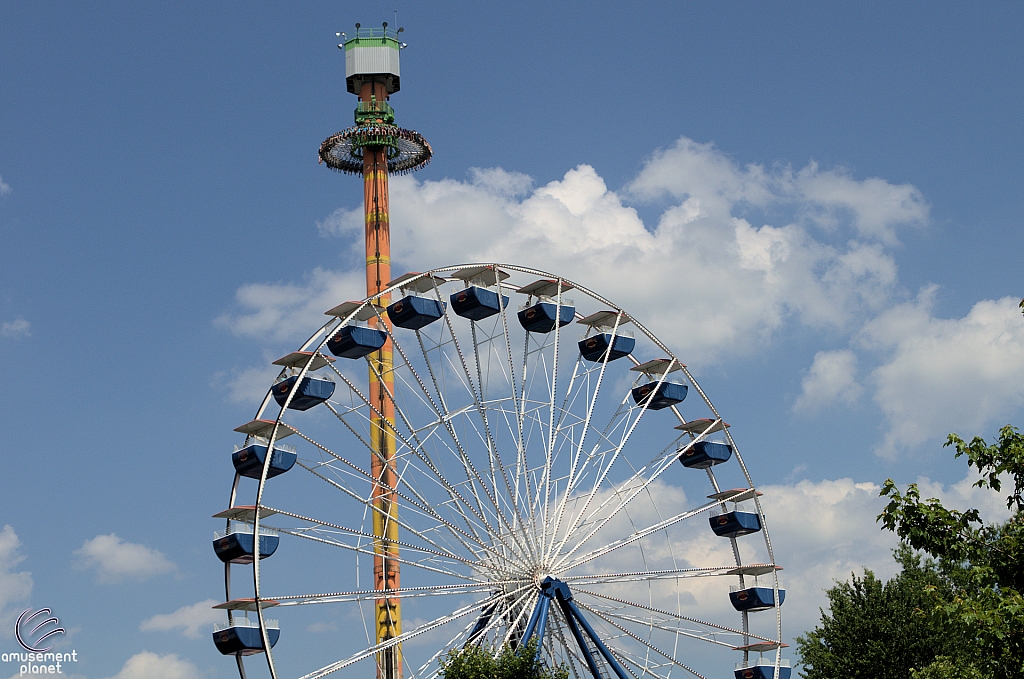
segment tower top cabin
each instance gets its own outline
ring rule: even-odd
[[[379,84],[387,96],[400,90],[400,52],[406,45],[400,41],[398,36],[404,29],[388,29],[386,21],[381,28],[364,28],[357,23],[354,36],[347,36],[344,32],[338,35],[344,40],[338,47],[345,50],[347,91],[362,97],[364,85]]]

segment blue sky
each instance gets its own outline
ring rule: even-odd
[[[359,294],[361,181],[329,172],[314,160],[320,141],[352,123],[335,32],[395,19],[406,28],[401,92],[392,99],[400,124],[423,133],[436,151],[431,166],[392,183],[396,273],[484,258],[530,265],[565,275],[623,304],[681,355],[743,441],[789,576],[787,635],[813,625],[823,586],[863,564],[887,573],[891,540],[876,529],[876,484],[925,478],[933,495],[994,510],[1001,503],[969,489],[965,467],[939,446],[950,431],[992,437],[1001,424],[1024,422],[1024,324],[1016,304],[1024,294],[1019,262],[1024,246],[1024,65],[1019,42],[1024,10],[1018,3],[557,3],[100,4],[10,2],[0,9],[0,335],[1,412],[0,535],[0,646],[13,652],[12,617],[28,606],[54,608],[82,659],[73,670],[85,678],[232,676],[233,668],[210,644],[204,601],[221,597],[220,568],[210,549],[211,514],[227,501],[232,428],[250,418],[270,361],[298,346],[330,306]]]

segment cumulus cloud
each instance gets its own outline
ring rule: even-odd
[[[110,584],[127,579],[143,581],[155,576],[175,571],[177,567],[159,551],[143,545],[128,542],[113,534],[97,536],[84,542],[82,547],[73,553],[80,558],[77,565],[81,569],[96,568],[98,582]]]
[[[215,324],[230,329],[234,334],[274,342],[308,335],[327,320],[323,314],[328,309],[348,299],[362,299],[365,295],[365,281],[363,271],[334,272],[316,268],[304,284],[251,284],[241,287],[236,294],[236,301],[241,309],[239,313],[222,315],[215,320]]]
[[[8,194],[12,191],[11,187],[3,181],[2,177],[0,177],[0,196]]]
[[[11,338],[23,337],[31,335],[31,326],[30,322],[21,317],[19,317],[12,321],[0,324],[0,336]]]
[[[802,382],[802,392],[794,405],[794,410],[801,412],[813,412],[837,401],[852,405],[860,396],[864,389],[856,382],[857,356],[849,349],[844,350],[816,353],[809,371]]]
[[[837,581],[846,581],[852,572],[860,576],[866,567],[885,580],[896,574],[898,568],[891,551],[899,544],[893,533],[881,529],[875,519],[885,506],[886,500],[878,495],[880,487],[874,483],[846,479],[814,481],[805,480],[792,484],[762,486],[762,502],[778,563],[784,567],[780,577],[787,590],[784,621],[786,631],[793,636],[813,628],[819,621],[819,608],[828,609],[825,591]],[[923,498],[938,498],[946,507],[962,510],[978,508],[986,522],[1001,522],[1010,517],[1003,496],[988,489],[975,488],[973,484],[979,478],[975,472],[967,470],[965,477],[956,483],[945,485],[923,476],[916,479]]]
[[[106,679],[195,679],[208,673],[200,671],[198,667],[186,659],[179,658],[176,654],[159,655],[148,651],[143,651],[129,658],[117,674]]]
[[[229,373],[225,371],[219,371],[213,375],[211,386],[227,390],[229,401],[236,403],[258,404],[262,401],[274,379],[280,371],[280,367],[272,365],[269,359],[267,365],[233,370]]]
[[[649,322],[655,333],[669,337],[687,360],[713,361],[750,351],[769,339],[790,320],[815,328],[853,329],[889,304],[897,284],[896,265],[883,246],[900,225],[925,223],[928,209],[913,187],[898,187],[876,179],[859,181],[843,171],[823,171],[813,165],[798,172],[739,166],[712,146],[683,139],[670,149],[656,153],[622,195],[609,189],[593,167],[582,165],[567,172],[562,179],[535,188],[530,177],[497,169],[472,171],[468,180],[417,181],[414,177],[395,177],[391,184],[393,258],[396,273],[461,262],[490,261],[528,264],[586,283]],[[239,309],[218,321],[238,334],[273,340],[293,339],[315,328],[324,310],[348,298],[359,297],[363,284],[361,272],[335,273],[317,269],[304,284],[264,284],[244,286],[238,293]],[[362,208],[339,209],[318,225],[321,233],[349,239],[353,258],[361,256]],[[675,199],[654,225],[645,225],[626,197],[647,200],[666,195]],[[789,209],[794,218],[777,225],[756,225],[748,220],[748,207]],[[828,211],[842,213],[833,229],[846,231],[839,246],[816,238],[817,226]],[[815,222],[799,215],[816,214]]]
[[[894,306],[866,324],[859,338],[864,347],[885,352],[886,358],[870,375],[875,388],[874,399],[885,415],[885,436],[876,452],[887,457],[955,431],[967,436],[985,433],[984,427],[1005,424],[1002,420],[1024,405],[1024,321],[1018,308],[1018,300],[1009,297],[978,302],[964,318],[942,319],[932,316],[936,287],[923,289],[914,301]]]
[[[199,639],[209,626],[224,619],[223,613],[211,608],[219,602],[209,599],[188,606],[184,606],[169,614],[157,614],[143,621],[140,625],[140,631],[172,631],[180,628],[185,636],[191,639]]]
[[[803,480],[795,484],[762,486],[762,503],[778,563],[784,567],[779,577],[787,590],[784,621],[786,629],[793,636],[814,627],[819,617],[818,608],[827,608],[826,590],[836,582],[846,580],[853,571],[860,575],[866,566],[882,578],[891,577],[898,569],[891,552],[899,543],[894,534],[880,529],[874,518],[884,509],[884,499],[877,497],[880,487],[873,483],[845,479],[815,481]]]
[[[767,170],[761,165],[752,164],[740,168],[711,144],[700,144],[683,136],[672,146],[654,153],[640,174],[627,188],[640,197],[652,198],[667,194],[677,199],[696,198],[704,203],[708,209],[721,214],[731,214],[737,205],[749,205],[758,207],[789,206],[806,222],[832,230],[847,222],[860,237],[892,245],[898,242],[896,231],[898,227],[920,227],[928,222],[929,208],[920,191],[911,185],[894,185],[880,178],[856,179],[844,168],[822,170],[814,161],[798,172],[784,166]]]
[[[25,557],[18,552],[22,544],[11,525],[5,525],[0,532],[0,636],[8,637],[13,635],[13,624],[18,612],[16,608],[27,601],[33,589],[33,580],[30,572],[15,570]]]

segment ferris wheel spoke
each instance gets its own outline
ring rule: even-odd
[[[481,523],[480,529],[488,535],[501,537],[501,533],[493,530],[485,515],[487,511],[479,498],[477,483],[486,489],[486,485],[469,460],[454,434],[454,431],[446,417],[441,416],[458,447],[459,451],[452,451],[448,443],[438,438],[438,442],[450,451],[463,467],[467,478],[466,484],[451,484],[429,454],[424,440],[414,433],[414,438],[418,445],[414,448],[410,447],[409,451],[424,463],[431,472],[433,481],[443,486],[449,493],[453,501],[459,508],[459,515],[470,528],[481,544],[487,544],[473,526],[474,522],[469,515]],[[470,494],[474,496],[478,502],[474,505],[468,502],[458,490],[458,485],[468,485]],[[403,410],[396,405],[396,412],[400,414],[407,426],[409,422]],[[500,507],[493,501],[495,515],[501,517]],[[463,509],[469,510],[468,515]]]
[[[452,423],[448,408],[421,334],[417,331],[417,339],[435,390],[444,413],[435,407],[435,414],[444,421],[445,426],[458,449],[458,456],[468,478],[476,479],[493,508],[496,519],[511,536],[517,534],[508,523],[504,513],[497,499],[499,493],[496,481],[493,477],[493,464],[490,490],[484,479],[476,469],[462,445]],[[473,399],[477,412],[481,415],[485,429],[484,443],[490,452],[494,447],[489,431],[485,413],[474,385],[456,336],[450,324],[450,319],[445,315],[446,324],[451,335],[453,344],[460,358],[460,363],[466,378],[465,385]],[[482,513],[483,507],[474,483],[473,490]],[[427,389],[420,380],[421,389]],[[489,459],[494,459],[489,454]]]
[[[625,418],[622,423],[624,431],[612,450],[594,456],[596,477],[592,487],[586,498],[580,511],[576,514],[558,547],[558,552],[562,551],[570,536],[576,531],[592,503],[633,432],[647,410],[648,401],[637,409],[636,417],[629,422],[629,414],[632,408],[626,411]],[[561,562],[575,551],[602,526],[598,526],[582,540],[575,545],[569,553],[562,555]],[[622,410],[625,400],[618,411],[613,417],[609,427],[613,425]],[[610,458],[602,469],[600,459],[610,454]],[[606,518],[602,525],[612,519],[617,510],[612,515]],[[619,505],[620,510],[632,498]],[[652,476],[646,483],[650,483],[656,477]]]
[[[701,679],[706,679],[703,675],[692,668],[678,661],[674,654],[661,649],[615,621],[613,616],[608,615],[592,608],[580,605],[580,607],[588,611],[608,625],[619,631],[624,635],[647,649],[665,658],[666,662],[656,663],[653,669],[649,661],[642,663],[637,660],[634,654],[621,647],[616,649],[616,656],[621,660],[628,662],[644,672],[649,672],[655,676],[662,676],[651,670],[669,665],[677,666]],[[698,639],[702,641],[711,641],[683,631],[669,629],[664,631],[680,636]],[[730,648],[734,648],[732,644],[714,641],[714,643]]]
[[[474,353],[474,360],[477,371],[477,384],[480,390],[472,390],[473,398],[485,430],[485,443],[488,455],[488,462],[495,496],[501,496],[498,489],[496,469],[500,471],[507,495],[506,497],[511,504],[506,503],[507,507],[512,515],[513,525],[509,525],[507,518],[505,524],[510,532],[516,533],[514,525],[523,525],[525,521],[519,508],[515,503],[511,484],[504,464],[501,459],[499,448],[492,432],[487,409],[484,405],[485,395],[485,384],[481,367],[480,350],[480,345],[477,339],[477,322],[471,322],[471,337]],[[514,391],[514,376],[510,373],[506,377],[506,382],[512,384]],[[468,368],[463,357],[462,363],[468,379]],[[504,323],[504,306],[502,312]],[[460,359],[463,354],[459,351]]]
[[[308,530],[300,530],[284,528],[274,528],[277,532],[339,548],[359,554],[374,556],[375,552],[372,547],[360,546],[359,544],[353,545],[334,539],[329,539],[313,534]],[[474,582],[484,582],[484,580],[467,576],[451,569],[441,568],[422,561],[414,561],[401,556],[392,558],[398,562],[419,569],[454,578]],[[369,540],[365,544],[372,544]]]
[[[405,599],[427,597],[435,597],[481,593],[493,594],[496,586],[507,585],[515,585],[519,581],[503,581],[495,582],[489,581],[484,583],[476,582],[458,584],[438,585],[392,589],[356,590],[314,594],[276,596],[265,596],[264,599],[274,601],[278,607],[328,603],[337,603],[372,600],[384,597]]]
[[[372,497],[366,498],[349,489],[302,463],[298,461],[299,465],[322,480],[341,491],[364,506],[367,511],[383,515],[383,511],[373,503]],[[430,545],[436,550],[443,552],[453,558],[460,558],[447,547],[426,536],[424,532],[419,530],[403,519],[391,516],[387,520],[396,522],[398,526],[414,535]],[[478,550],[486,552],[494,550],[487,545],[479,545],[473,546],[464,540],[459,539],[461,544],[469,553],[478,558],[479,554]],[[417,505],[413,503],[412,507],[416,509],[418,515],[435,519],[432,515],[419,509]],[[404,494],[400,496],[408,501]]]
[[[643,610],[667,618],[699,625],[710,630],[715,630],[731,636],[748,637],[770,643],[777,641],[772,639],[734,628],[675,613],[647,605],[587,590],[577,588],[573,590],[576,592],[622,605]],[[625,617],[623,619],[645,626],[651,625],[653,618],[634,619]],[[706,641],[711,641],[700,635],[696,637]],[[676,632],[678,628],[672,628],[666,631]],[[711,631],[703,634],[714,634],[717,632]],[[722,642],[715,642],[724,645],[733,646]],[[691,634],[697,634],[691,630]]]
[[[737,575],[733,572],[736,568],[735,564],[730,566],[668,569],[601,574],[592,574],[576,575],[560,574],[558,579],[573,583],[600,584],[669,579]]]
[[[471,553],[475,553],[476,549],[465,540],[469,540],[479,547],[487,548],[488,546],[477,541],[474,537],[448,522],[435,511],[431,505],[418,495],[416,501],[399,489],[384,485],[384,489],[388,492],[392,492],[407,503],[407,507],[411,508],[420,515],[440,523],[450,530],[458,542]],[[366,481],[372,486],[381,486],[380,481],[375,479],[361,468],[299,431],[295,431],[303,438],[333,458],[351,469],[350,476]],[[344,492],[351,495],[371,511],[379,511],[373,506],[372,501],[359,495],[348,489],[338,487]],[[329,483],[336,483],[320,475],[313,469],[298,461],[300,465]],[[318,467],[327,466],[333,470],[336,469],[328,462],[322,462]],[[407,484],[402,483],[402,476],[399,474],[399,484],[408,489]]]
[[[437,403],[413,366],[411,361],[399,342],[393,341],[394,346],[401,356],[419,388],[419,392],[426,398],[430,409],[444,426],[456,448],[457,456],[465,471],[467,478],[471,479],[475,478],[494,508],[495,514],[500,518],[500,507],[488,491],[486,483],[476,471],[451,422],[452,417],[442,391],[438,385],[437,378],[431,362],[420,331],[416,329],[415,334],[434,387],[434,391],[437,396]],[[483,503],[480,498],[476,485],[472,484],[471,489],[481,513],[484,514]],[[454,341],[454,332],[452,336]]]
[[[555,524],[552,531],[552,539],[545,557],[549,559],[555,545],[566,507],[566,501],[570,497],[587,437],[608,361],[606,355],[605,360],[601,362],[597,378],[592,394],[588,400],[586,414],[578,440],[572,455],[569,472],[564,491],[555,515]],[[621,315],[618,315],[612,333],[612,343],[614,344]],[[588,382],[592,371],[587,371],[586,378]],[[617,411],[612,420],[618,415]]]
[[[538,482],[538,497],[540,485],[544,486],[543,502],[530,513],[534,516],[539,515],[541,526],[541,552],[546,550],[548,527],[547,523],[551,489],[550,478],[553,460],[555,443],[557,439],[556,424],[556,403],[558,396],[558,365],[561,330],[561,316],[563,299],[562,294],[563,282],[560,277],[557,283],[556,294],[554,338],[552,352],[552,367],[550,373],[546,373],[550,396],[548,410],[547,442],[545,448],[545,464],[542,477]],[[565,395],[568,399],[568,389]]]
[[[516,602],[519,606],[517,612],[515,605],[509,608],[507,612],[509,621],[499,647],[503,647],[511,644],[513,636],[521,632],[522,626],[528,617],[528,614],[532,612],[540,595],[536,590],[528,591],[527,596]]]
[[[578,542],[574,547],[563,554],[558,564],[563,563],[602,528],[606,526],[617,514],[642,492],[647,491],[650,486],[663,472],[674,464],[680,451],[676,450],[674,443],[664,449],[647,465],[635,471],[633,476],[622,485],[629,491],[625,498],[620,500],[618,505]],[[630,542],[673,524],[696,513],[723,503],[719,500],[705,505],[691,513],[684,513],[671,519],[660,522],[653,527],[631,537]],[[622,487],[615,490],[590,516],[594,516],[620,494]],[[703,433],[680,450],[685,451],[702,438]],[[654,467],[654,471],[646,478],[641,476],[650,467]],[[577,527],[583,512],[581,511],[576,520]],[[642,478],[640,485],[629,486]],[[739,556],[737,552],[736,557],[739,564]],[[579,565],[577,561],[574,565]]]
[[[493,551],[490,545],[480,542],[477,538],[444,519],[433,507],[420,496],[415,500],[398,488],[383,486],[387,491],[392,492],[407,503],[406,508],[412,509],[413,513],[441,524],[450,531],[457,542],[471,554],[478,555],[479,550]],[[376,512],[382,511],[372,503],[372,499],[361,495],[340,483],[316,471],[325,467],[339,473],[330,461],[322,461],[311,467],[300,460],[298,464],[326,482],[332,485],[362,504],[365,510]],[[371,487],[382,486],[380,482],[349,461],[302,433],[297,432],[305,439],[339,462],[345,464],[351,471],[339,470],[347,476],[368,482]],[[399,525],[419,535],[416,529],[407,522],[392,517],[388,519],[398,521]],[[403,482],[404,474],[399,473],[398,485],[409,490],[408,484]],[[440,549],[444,548],[438,544],[434,543]],[[414,488],[410,492],[416,493]]]
[[[455,648],[463,639],[467,637],[475,623],[473,620],[469,623],[447,642],[441,645],[439,649],[424,662],[416,671],[412,671],[408,665],[410,673],[413,679],[420,676],[424,679],[433,679],[439,675],[441,671],[440,663],[429,675],[424,675],[428,667],[449,651]]]
[[[448,615],[441,616],[414,629],[392,638],[376,644],[343,660],[333,663],[300,678],[301,679],[318,679],[340,670],[375,654],[380,651],[393,647],[419,635],[442,626],[446,624],[485,607],[496,600],[509,596],[509,593],[502,593],[463,607]]]
[[[613,550],[642,538],[657,530],[661,529],[720,503],[711,503],[699,509],[679,514],[669,522],[663,521],[644,531],[635,531],[629,538],[628,542],[624,540],[596,549],[566,566],[564,565],[577,551],[615,518],[621,510],[656,480],[661,473],[673,463],[675,459],[669,458],[650,476],[637,485],[615,488],[606,501],[596,510],[595,514],[614,498],[619,498],[619,503],[606,516],[594,518],[595,525],[571,548],[563,552],[553,568],[568,570]],[[577,527],[579,527],[583,510],[576,518]],[[567,541],[571,534],[567,534],[563,540],[563,544]],[[636,480],[630,479],[626,484]]]
[[[627,635],[633,638],[639,643],[665,658],[666,662],[658,664],[658,669],[664,666],[676,666],[693,675],[699,679],[706,679],[706,677],[695,670],[675,659],[673,655],[665,652],[628,632],[624,631]],[[671,673],[663,675],[657,674],[650,669],[648,663],[639,663],[633,659],[632,654],[623,654],[622,659],[627,663],[632,665],[646,674],[648,673],[660,679],[668,679]]]
[[[306,528],[272,528],[276,530],[293,535],[303,536],[305,532],[315,532],[324,529],[359,538],[366,538],[370,540],[380,540],[378,536],[363,531],[316,519],[283,510],[266,507],[261,507],[281,515],[290,517],[311,524]],[[478,561],[462,557],[444,549],[434,549],[408,543],[403,541],[387,540],[388,543],[406,549],[463,564],[472,567],[478,565]],[[358,549],[346,543],[336,542],[337,546],[354,549]],[[433,542],[428,541],[432,546],[436,546]]]
[[[619,624],[612,618],[616,617],[580,603],[580,608],[588,611],[608,625],[614,628],[626,636],[649,650],[654,652],[666,659],[668,663],[657,663],[653,669],[658,669],[667,664],[677,666],[701,679],[706,679],[703,675],[679,661],[671,654],[659,648],[645,639]],[[655,676],[666,676],[653,672],[649,658],[645,658],[645,662],[639,662],[634,654],[630,652],[621,646],[615,649],[615,655],[622,661],[628,662],[638,669],[645,673],[649,672]],[[671,629],[667,631],[684,636],[694,636],[684,632]],[[714,642],[728,647],[732,649],[732,645],[721,642]]]
[[[455,514],[464,523],[472,527],[474,523],[475,516],[471,512],[467,513],[459,502],[451,500],[439,503],[429,503],[420,491],[409,478],[408,469],[417,469],[421,477],[425,476],[431,483],[437,483],[433,474],[426,474],[414,464],[416,458],[406,460],[406,467],[399,473],[398,480],[400,485],[406,488],[419,499],[420,503],[429,507],[429,515],[450,530],[464,536],[479,547],[475,548],[464,545],[472,552],[477,554],[480,549],[493,554],[498,547],[502,547],[516,554],[515,550],[502,533],[488,533],[493,541],[486,541],[475,531],[468,533],[460,528],[453,522],[447,520],[441,516],[439,510],[443,509]],[[464,544],[464,540],[458,539]]]
[[[395,426],[389,426],[391,433],[414,455],[424,463],[431,472],[435,482],[447,492],[453,501],[470,510],[473,515],[485,525],[486,521],[476,510],[446,479],[423,449],[423,443],[419,436],[414,433],[413,438],[415,445],[404,437]],[[342,380],[362,399],[381,422],[386,422],[387,418],[381,413],[361,393],[354,384],[331,364],[331,367]],[[462,514],[468,528],[475,536],[480,545],[486,543],[466,516]],[[400,413],[404,425],[410,431],[415,431],[402,411],[396,407],[396,413]],[[385,390],[393,404],[394,397],[389,390]]]
[[[593,550],[579,557],[568,565],[563,566],[564,561],[576,551],[576,549],[571,550],[556,566],[558,572],[567,571],[601,557],[644,538],[654,533],[665,529],[682,521],[690,518],[721,504],[721,501],[716,500],[705,504],[695,509],[682,512],[648,527],[634,532],[628,536]],[[597,528],[579,543],[578,547],[592,535],[596,533]],[[602,526],[607,522],[602,522]]]

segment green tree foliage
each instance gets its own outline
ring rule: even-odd
[[[910,679],[985,679],[985,675],[978,670],[973,663],[956,660],[947,656],[941,656],[926,667],[920,670],[911,670]]]
[[[463,649],[453,649],[441,662],[441,671],[445,679],[568,679],[568,670],[563,666],[552,668],[546,668],[536,653],[536,640],[532,640],[527,644],[516,651],[505,645],[498,654],[484,647],[471,645]]]
[[[822,611],[821,626],[796,639],[804,667],[803,676],[809,679],[859,678],[884,679],[908,679],[912,668],[925,668],[938,657],[955,649],[955,641],[924,617],[923,610],[933,605],[930,589],[946,593],[949,587],[933,561],[923,561],[905,546],[896,552],[896,557],[903,567],[902,572],[884,584],[868,569],[862,577],[852,576],[851,581],[838,584],[827,591],[830,612]]]
[[[890,501],[878,519],[884,528],[896,532],[904,545],[895,553],[903,572],[885,584],[868,571],[828,590],[829,612],[823,612],[821,625],[797,640],[806,678],[871,677],[909,679],[999,679],[1024,675],[1024,444],[1024,435],[1010,425],[1000,429],[998,441],[990,445],[977,436],[969,442],[952,433],[946,443],[981,476],[975,486],[1005,493],[1012,518],[1001,524],[986,524],[977,509],[962,511],[945,508],[937,498],[922,499],[916,483],[901,491],[890,478],[880,493]]]
[[[889,504],[878,518],[884,527],[895,532],[904,544],[933,556],[950,590],[945,592],[933,587],[927,590],[932,600],[924,610],[930,623],[961,639],[962,643],[951,657],[963,666],[973,665],[985,676],[1000,677],[1019,676],[1024,670],[1024,503],[1024,436],[1014,427],[1008,425],[1000,430],[998,442],[990,445],[978,436],[967,442],[955,434],[950,435],[945,445],[954,447],[981,476],[976,486],[1000,492],[1008,479],[1014,486],[1007,495],[1007,507],[1015,513],[1002,525],[986,525],[976,508],[963,512],[947,509],[935,498],[922,500],[915,483],[901,493],[891,479],[884,484],[881,495],[889,498]]]

